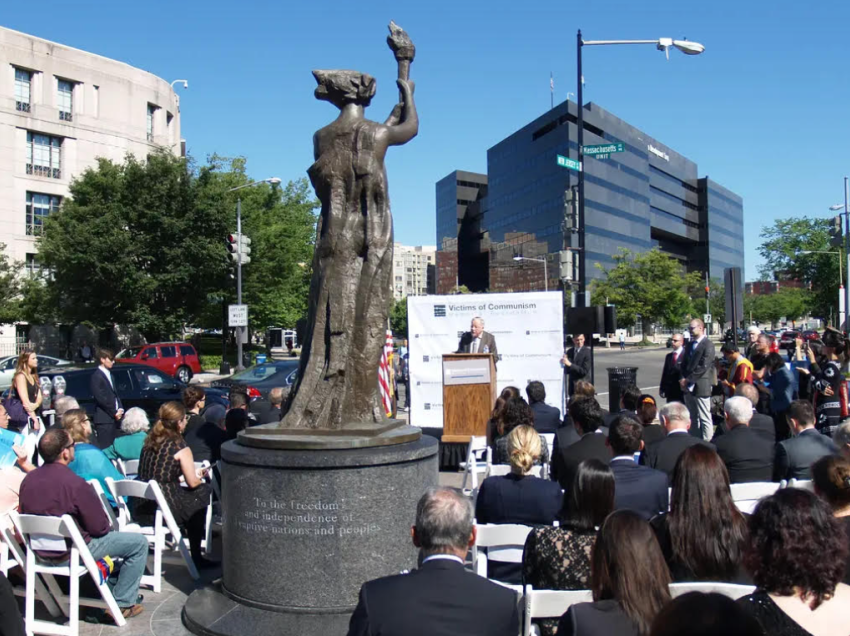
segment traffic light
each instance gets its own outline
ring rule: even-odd
[[[227,235],[227,248],[232,258],[233,262],[244,265],[250,263],[251,239],[243,234],[234,234]]]
[[[830,245],[834,247],[843,247],[842,219],[840,215],[833,217],[829,231],[830,237]]]

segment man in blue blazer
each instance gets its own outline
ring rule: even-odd
[[[643,426],[636,420],[626,415],[618,415],[610,426],[607,442],[613,454],[610,464],[615,480],[615,510],[628,509],[638,513],[647,520],[662,511],[667,511],[669,499],[668,492],[668,479],[666,473],[636,463],[634,454],[643,449],[642,432]]]
[[[528,383],[526,390],[529,405],[534,413],[534,428],[539,434],[546,433],[550,433],[554,434],[562,425],[560,417],[560,411],[557,407],[550,406],[545,403],[546,393],[543,383],[535,380]]]
[[[99,349],[98,354],[100,365],[93,373],[90,382],[90,389],[95,401],[94,427],[97,434],[97,443],[100,448],[104,449],[112,445],[124,414],[123,406],[115,388],[111,369],[114,364],[114,353],[108,349]]]
[[[829,437],[820,433],[815,427],[815,415],[811,402],[800,400],[792,402],[786,414],[792,432],[794,436],[777,444],[774,462],[773,481],[792,478],[806,480],[811,479],[811,465],[820,458],[830,455],[838,454],[838,447]]]

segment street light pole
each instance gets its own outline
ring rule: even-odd
[[[578,147],[577,152],[578,160],[581,164],[581,169],[578,174],[578,186],[577,190],[578,198],[578,245],[579,249],[578,294],[576,305],[580,307],[585,307],[585,286],[586,264],[585,235],[585,198],[584,189],[585,185],[584,172],[584,166],[582,154],[583,138],[583,85],[582,52],[583,42],[580,28],[577,33],[577,143]]]
[[[846,175],[844,178],[844,204],[845,230],[844,243],[846,263],[846,270],[850,279],[850,184]],[[850,322],[846,318],[850,313],[850,280],[844,290],[845,296],[845,325],[839,325],[839,329],[850,330]]]

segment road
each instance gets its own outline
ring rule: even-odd
[[[609,408],[608,399],[608,367],[638,367],[637,384],[644,392],[652,395],[659,401],[658,388],[665,356],[670,350],[663,347],[659,348],[647,348],[629,347],[622,352],[617,348],[606,349],[598,346],[594,351],[594,383],[596,387],[600,403],[603,408]],[[660,406],[665,402],[661,399]]]

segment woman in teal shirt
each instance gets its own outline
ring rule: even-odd
[[[81,409],[71,409],[65,413],[62,419],[62,427],[68,432],[75,444],[75,458],[68,466],[74,473],[86,480],[97,479],[100,483],[110,502],[114,507],[114,501],[111,496],[105,480],[108,476],[117,481],[125,478],[115,467],[101,449],[89,441],[92,431],[91,423],[85,410]]]
[[[116,438],[112,444],[103,451],[110,460],[139,460],[150,425],[148,417],[144,410],[138,407],[133,407],[126,412],[121,423],[121,429],[124,435]]]

